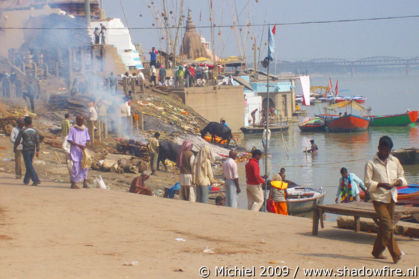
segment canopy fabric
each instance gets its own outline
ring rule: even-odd
[[[211,59],[204,57],[199,57],[194,60],[198,62],[208,61]]]
[[[361,105],[355,101],[351,100],[349,101],[345,101],[330,105],[327,109],[332,110],[340,108],[345,108],[343,107],[351,106],[353,110],[354,109],[360,111],[364,111],[368,110]]]

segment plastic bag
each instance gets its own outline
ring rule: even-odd
[[[94,184],[95,183],[97,188],[103,189],[105,190],[109,190],[109,188],[105,183],[102,177],[101,176],[97,176],[94,180]]]
[[[86,169],[90,167],[91,167],[93,161],[91,156],[87,149],[85,147],[82,152],[82,156],[81,165],[82,169]]]

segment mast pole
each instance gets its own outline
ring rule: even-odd
[[[268,153],[269,145],[268,141],[269,135],[269,115],[270,97],[269,84],[270,66],[270,62],[268,58],[267,68],[267,95],[265,113],[265,119],[266,123],[265,130],[266,130],[265,137],[265,158],[264,162],[265,172],[265,182],[268,175]],[[264,211],[266,211],[266,198],[267,184],[264,191]],[[268,56],[269,58],[269,46],[268,48]],[[269,27],[268,31],[269,29],[270,31],[270,25]]]

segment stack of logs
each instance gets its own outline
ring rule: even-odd
[[[121,154],[131,155],[144,158],[144,157],[148,157],[148,149],[147,144],[144,143],[139,141],[132,140],[132,139],[128,140],[124,139],[120,139],[117,145],[117,148],[118,152],[123,153]]]

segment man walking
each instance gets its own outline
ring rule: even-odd
[[[61,135],[64,137],[66,137],[68,134],[71,127],[71,124],[69,119],[70,117],[69,113],[64,114],[65,118],[61,123]]]
[[[19,143],[15,151],[15,171],[16,179],[20,179],[22,176],[22,148],[23,148],[21,143]],[[13,144],[15,144],[17,138],[20,132],[23,128],[24,126],[24,122],[22,119],[18,119],[16,127],[13,128],[11,132],[10,139]]]
[[[155,136],[149,140],[148,148],[149,148],[150,161],[151,171],[151,175],[155,175],[156,170],[157,168],[158,160],[159,144],[159,140],[160,134],[161,133],[157,132],[153,135]]]
[[[262,206],[264,202],[264,195],[261,183],[265,183],[264,179],[260,176],[260,172],[259,161],[262,155],[261,151],[257,149],[252,151],[252,157],[245,166],[247,183],[247,189],[248,209],[254,211],[259,211]]]
[[[83,180],[83,188],[89,188],[87,182],[88,168],[83,169],[81,162],[83,157],[83,151],[87,146],[90,141],[90,137],[88,132],[88,128],[84,124],[84,118],[80,115],[76,117],[76,124],[70,129],[67,140],[71,144],[70,151],[70,160],[72,161],[71,184],[71,189],[81,189],[76,185]]]
[[[195,158],[193,151],[192,153],[193,144],[191,140],[187,139],[183,142],[177,161],[177,165],[180,170],[180,174],[179,181],[181,185],[180,192],[180,199],[195,202],[196,200],[195,190],[192,182],[193,178],[193,166]]]
[[[16,153],[18,145],[22,142],[22,153],[26,169],[26,172],[23,181],[25,185],[29,184],[30,180],[34,183],[31,185],[36,186],[40,184],[40,181],[36,172],[32,164],[33,159],[34,155],[39,158],[39,151],[40,137],[38,132],[32,126],[32,117],[26,116],[24,122],[25,128],[21,130],[16,139],[14,143],[14,152]]]
[[[237,165],[235,161],[237,157],[237,152],[232,149],[229,153],[229,158],[224,161],[223,167],[223,171],[225,179],[226,187],[226,205],[233,208],[237,208],[238,204],[238,195],[241,191],[239,184],[239,179]]]
[[[379,220],[379,228],[376,240],[373,249],[372,254],[376,259],[384,259],[383,253],[386,247],[388,249],[395,264],[401,259],[401,252],[393,235],[393,225],[394,207],[397,200],[397,186],[408,185],[404,175],[404,170],[398,159],[391,155],[391,150],[394,144],[389,136],[384,136],[379,139],[378,152],[374,158],[367,163],[365,169],[365,176],[364,180],[367,187],[377,215]]]

